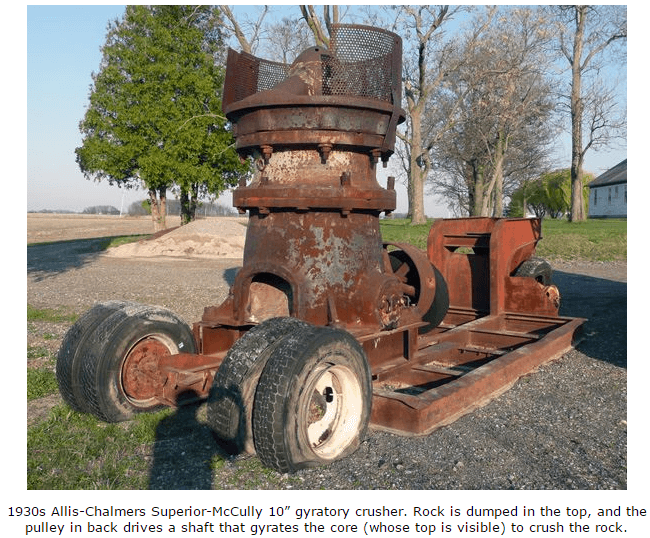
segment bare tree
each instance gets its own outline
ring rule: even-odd
[[[446,134],[453,124],[453,110],[460,104],[458,100],[449,104],[447,117],[437,115],[437,121],[431,121],[431,110],[437,107],[432,96],[441,93],[450,72],[458,68],[464,59],[456,54],[456,42],[445,35],[444,28],[455,16],[471,8],[465,7],[441,6],[400,6],[393,18],[392,29],[400,33],[404,40],[403,80],[407,122],[397,135],[405,146],[401,154],[409,157],[405,162],[408,181],[408,214],[413,225],[426,222],[424,207],[424,190],[425,182],[435,168],[430,154],[434,147]],[[475,26],[472,38],[476,43],[495,12],[495,7],[484,10],[483,25]]]
[[[441,82],[444,73],[439,69],[433,68],[440,66],[440,56],[437,63],[431,53],[435,42],[439,43],[441,39],[439,30],[442,24],[451,17],[449,6],[401,6],[397,19],[401,27],[413,41],[414,61],[404,60],[404,90],[408,119],[405,132],[397,134],[406,145],[408,156],[408,215],[411,219],[412,224],[421,224],[427,221],[424,209],[424,183],[431,169],[431,162],[429,157],[430,141],[422,139],[422,122],[426,104],[434,90]]]
[[[236,15],[230,6],[223,5],[219,6],[224,18],[225,30],[237,40],[242,51],[253,54],[261,49],[266,57],[275,61],[290,62],[302,51],[313,44],[326,47],[329,45],[330,34],[333,25],[338,23],[346,16],[347,10],[341,10],[339,6],[329,5],[320,6],[306,5],[300,5],[296,15],[285,15],[279,21],[274,23],[270,22],[268,16],[271,10],[268,6],[258,6],[256,10],[249,9]],[[317,7],[322,9],[319,14]]]
[[[335,5],[324,5],[323,8],[322,22],[319,18],[313,5],[301,5],[300,8],[302,15],[309,28],[315,37],[316,45],[321,46],[328,47],[331,33],[332,25],[336,24],[340,22],[339,13],[339,7]]]
[[[297,15],[293,17],[284,17],[279,21],[270,25],[268,29],[266,46],[265,47],[265,57],[271,60],[289,64],[302,52],[309,47],[313,45],[314,37],[311,31]]]
[[[604,87],[600,74],[606,61],[606,52],[610,52],[613,46],[626,42],[627,30],[626,6],[575,5],[555,7],[555,13],[558,30],[559,49],[569,65],[571,71],[570,94],[571,137],[572,143],[571,175],[572,191],[570,220],[581,221],[587,219],[582,185],[583,165],[586,152],[590,149],[609,144],[624,131],[625,119],[617,116],[613,89]]]
[[[224,5],[218,5],[219,8],[224,17],[224,29],[236,38],[243,52],[253,54],[259,45],[265,28],[265,19],[269,11],[269,6],[259,6],[257,13],[257,18],[250,16],[250,10],[239,17],[235,16],[230,6]]]
[[[508,8],[494,19],[481,40],[475,40],[476,30],[472,30],[468,39],[457,38],[461,45],[457,53],[463,60],[452,59],[454,67],[436,95],[438,106],[436,114],[445,116],[452,124],[444,139],[440,139],[433,149],[441,168],[449,177],[443,178],[438,192],[456,199],[456,207],[464,207],[470,216],[502,216],[504,197],[517,181],[522,179],[531,167],[540,166],[554,134],[553,126],[549,122],[553,109],[550,86],[544,75],[549,39],[543,20],[531,8]],[[484,22],[480,19],[476,24],[483,26]]]

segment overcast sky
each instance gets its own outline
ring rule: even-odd
[[[102,183],[85,180],[76,163],[74,149],[82,144],[78,126],[87,106],[92,71],[98,71],[108,21],[124,14],[124,6],[80,6],[27,6],[27,210],[62,209],[80,211],[89,206],[108,205],[126,209],[132,201],[145,199],[146,191],[128,191]],[[598,175],[627,157],[625,148],[608,152],[588,152],[585,169]],[[429,197],[426,210],[429,216],[441,217],[448,216],[445,209]],[[570,163],[570,147],[567,142],[557,153],[558,166],[568,167]],[[398,189],[398,212],[406,211],[406,195],[404,189]],[[379,182],[384,185],[386,172],[380,169]],[[230,206],[231,196],[224,196],[222,201]]]

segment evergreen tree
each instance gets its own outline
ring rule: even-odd
[[[234,140],[221,111],[221,94],[225,70],[221,64],[223,46],[218,12],[214,6],[136,5],[127,7],[123,19],[110,22],[99,72],[93,74],[89,107],[80,125],[84,143],[76,151],[77,163],[87,179],[103,180],[127,188],[143,185],[148,189],[155,229],[164,229],[166,192],[173,189],[184,200],[183,223],[195,217],[192,210],[199,196],[209,194],[217,195],[236,183],[240,174],[246,172],[234,149]]]

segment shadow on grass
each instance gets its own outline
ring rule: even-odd
[[[112,238],[107,237],[102,238],[75,240],[31,245],[27,245],[27,273],[32,276],[38,281],[74,269],[79,268],[93,261],[106,249]]]
[[[100,254],[106,250],[113,240],[126,237],[133,237],[133,241],[148,237],[141,235],[135,236],[113,236],[97,238],[73,240],[27,245],[27,273],[33,277],[37,282],[52,276],[60,274],[70,270],[79,268],[95,260]]]
[[[201,406],[200,402],[180,406],[170,415],[162,419],[156,427],[153,461],[149,478],[149,489],[156,490],[212,490],[213,476],[212,460],[216,455],[225,460],[227,455],[218,445],[209,426],[197,420],[197,414]]]

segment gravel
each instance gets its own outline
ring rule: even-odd
[[[554,264],[554,280],[562,293],[561,315],[587,317],[586,340],[575,350],[521,378],[511,389],[477,410],[425,437],[411,438],[371,430],[356,454],[326,467],[304,470],[290,476],[262,471],[256,457],[229,458],[221,468],[209,471],[204,464],[206,457],[218,451],[204,422],[203,406],[181,410],[167,418],[152,452],[150,488],[155,489],[488,489],[627,489],[627,266],[625,262],[603,263],[562,261]],[[28,247],[28,303],[37,308],[63,307],[80,314],[100,300],[123,299],[170,307],[190,324],[201,317],[204,306],[221,304],[241,263],[240,259],[201,259],[158,257],[145,259],[115,258],[101,254],[97,239]],[[46,345],[57,347],[68,325],[60,324]],[[38,334],[28,327],[28,344],[42,343]],[[50,397],[40,408],[54,405],[57,400]]]

